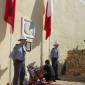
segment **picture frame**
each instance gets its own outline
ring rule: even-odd
[[[30,52],[31,50],[31,42],[27,42],[27,47],[26,45],[27,49],[26,48],[27,52]]]
[[[30,39],[34,39],[35,37],[35,27],[33,22],[31,22],[33,21],[26,18],[22,17],[21,20],[21,27],[22,25],[21,30],[21,36],[24,36],[29,39],[30,37]]]

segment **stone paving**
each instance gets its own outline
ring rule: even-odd
[[[85,85],[85,77],[78,77],[66,76],[61,76],[60,79],[62,80],[56,80],[56,82],[53,82],[61,85]]]
[[[62,85],[85,85],[85,82],[77,82],[67,81],[57,80],[56,83]]]

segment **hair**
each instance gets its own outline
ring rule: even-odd
[[[50,64],[50,62],[47,58],[47,60],[45,60],[45,64]]]

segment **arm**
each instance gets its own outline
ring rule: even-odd
[[[15,45],[11,53],[10,52],[10,57],[14,59],[14,58],[16,55],[17,49],[17,45]]]
[[[53,47],[50,53],[50,57],[51,59],[54,55],[54,49]]]

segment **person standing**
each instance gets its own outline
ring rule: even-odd
[[[14,72],[13,85],[19,85],[17,84],[22,85],[23,85],[23,83],[25,75],[25,59],[26,49],[27,39],[25,37],[21,37],[18,41],[21,43],[15,45],[12,52],[11,53],[10,57],[12,58],[14,67]]]
[[[58,61],[59,55],[58,48],[59,44],[57,43],[56,43],[52,46],[54,46],[51,50],[50,59],[51,57],[52,66],[55,72],[55,79],[58,80],[59,80],[58,75]]]

